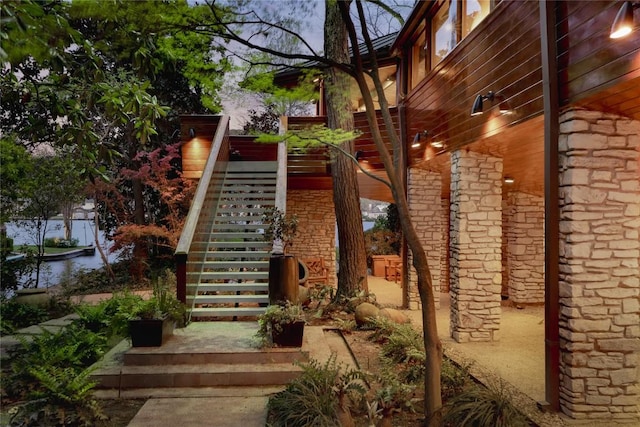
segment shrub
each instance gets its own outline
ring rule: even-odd
[[[394,324],[394,327],[386,342],[382,344],[381,357],[384,365],[395,370],[396,374],[401,382],[416,383],[420,381],[424,378],[425,370],[425,353],[422,335],[409,324]]]
[[[45,321],[49,318],[48,312],[43,308],[36,306],[20,303],[13,300],[2,301],[2,309],[0,312],[0,328],[2,335],[11,334],[16,331],[15,330],[33,325]]]
[[[69,240],[59,237],[54,237],[50,238],[44,238],[44,247],[63,248],[74,248],[78,246],[78,238],[73,238]]]
[[[474,386],[455,396],[446,403],[443,420],[446,426],[465,427],[517,427],[529,425],[527,418],[515,408],[511,402],[509,393],[506,389],[505,384],[501,382],[497,385],[492,384],[488,387]]]
[[[63,367],[71,369],[78,374],[86,368],[100,359],[106,350],[106,338],[101,334],[94,333],[74,323],[55,333],[43,329],[43,334],[33,336],[30,342],[20,336],[21,345],[10,352],[10,370],[7,382],[3,381],[3,385],[8,394],[17,397],[29,396],[42,390],[43,386],[31,370],[36,367],[48,370],[52,367]]]
[[[447,400],[454,396],[461,394],[469,382],[470,375],[469,371],[470,365],[465,365],[459,366],[455,364],[447,358],[445,356],[442,363],[441,372],[442,396],[444,400]]]
[[[323,365],[313,359],[307,364],[301,364],[303,371],[300,377],[294,380],[282,391],[271,397],[268,404],[269,412],[268,424],[274,426],[305,427],[309,426],[320,427],[332,427],[338,425],[339,412],[346,409],[346,398],[353,399],[357,396],[362,396],[365,391],[360,381],[362,375],[359,371],[351,370],[343,371],[341,365],[336,364],[336,357],[334,353]]]

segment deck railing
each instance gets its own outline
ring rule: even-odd
[[[187,276],[196,282],[200,279],[195,275],[187,275],[187,272],[196,273],[200,270],[206,256],[207,242],[200,239],[194,239],[195,235],[210,232],[215,217],[221,190],[229,159],[229,116],[222,116],[217,127],[209,155],[201,177],[198,183],[195,195],[185,222],[181,236],[174,254],[176,262],[177,286],[177,298],[185,304],[187,293]]]

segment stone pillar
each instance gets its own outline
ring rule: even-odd
[[[441,191],[442,185],[440,173],[417,168],[410,168],[408,174],[408,201],[412,222],[427,255],[429,268],[431,272],[435,304],[438,309],[440,305],[440,256],[442,245],[442,223],[443,215],[441,205]],[[409,309],[416,310],[421,309],[420,299],[417,284],[417,275],[415,270],[412,266],[412,256],[409,250],[408,260],[409,268]]]
[[[461,150],[452,153],[451,158],[450,260],[451,328],[452,337],[458,342],[499,340],[498,330],[500,324],[501,306],[502,258],[501,254],[502,236],[502,159],[468,151]]]
[[[507,251],[509,270],[509,299],[516,304],[544,304],[544,273],[545,252],[544,247],[544,197],[514,191],[509,194],[509,226]]]
[[[640,386],[639,376],[640,358],[640,267],[640,195],[639,172],[640,122],[605,113],[575,109],[563,113],[560,118],[559,156],[560,164],[560,271],[559,284],[560,306],[560,388],[561,410],[574,419],[587,420],[594,425],[598,419],[639,422]]]
[[[289,253],[299,258],[312,257],[322,257],[328,269],[328,285],[337,287],[336,266],[336,221],[332,190],[288,190],[287,195],[287,214],[295,214],[298,218],[298,232]]]

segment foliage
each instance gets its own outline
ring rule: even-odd
[[[20,287],[27,288],[33,287],[35,280],[23,278],[30,278],[36,266],[36,257],[33,250],[23,246],[19,248],[19,252],[25,255],[25,258],[9,261],[5,260],[9,253],[4,252],[0,254],[0,269],[1,273],[0,282],[0,295],[5,296],[11,291],[19,289]]]
[[[1,301],[2,309],[0,312],[0,333],[3,335],[7,335],[12,333],[16,330],[42,322],[49,318],[48,312],[42,307],[26,304],[19,303],[12,299]]]
[[[11,417],[11,426],[33,425],[34,420],[39,425],[66,425],[89,426],[94,425],[96,421],[105,418],[98,402],[91,394],[96,383],[89,379],[90,369],[78,373],[72,368],[52,366],[43,367],[37,366],[29,369],[29,373],[41,384],[42,390],[34,391],[28,402],[20,406]]]
[[[69,240],[59,237],[54,237],[50,238],[44,238],[44,247],[67,248],[72,248],[78,246],[78,239],[76,238]]]
[[[256,336],[260,341],[261,345],[267,344],[271,335],[272,329],[281,333],[283,325],[305,320],[304,313],[302,306],[298,304],[293,304],[288,301],[283,304],[276,304],[270,305],[266,308],[265,312],[258,316],[258,323],[259,327]]]
[[[443,419],[446,426],[465,427],[522,427],[530,425],[525,416],[517,410],[511,402],[511,397],[504,383],[500,382],[499,384],[490,384],[487,388],[479,385],[471,387],[447,401]]]
[[[132,318],[153,319],[160,319],[166,316],[178,323],[180,326],[184,326],[186,319],[186,308],[176,297],[176,276],[171,270],[167,269],[160,276],[153,279],[153,296],[134,310],[132,314]]]
[[[16,209],[16,205],[22,194],[23,188],[32,170],[33,166],[29,154],[25,148],[17,144],[15,140],[4,137],[0,137],[0,163],[2,166],[0,169],[0,181],[2,184],[0,187],[0,224],[8,221]]]
[[[305,427],[309,426],[320,427],[332,427],[338,424],[338,414],[341,396],[354,400],[363,395],[365,391],[361,381],[362,373],[351,369],[347,370],[341,365],[336,363],[336,356],[333,354],[323,365],[312,359],[309,363],[300,365],[303,370],[302,374],[287,385],[286,389],[276,394],[270,398],[268,405],[269,410],[268,425],[276,426]]]
[[[96,305],[90,305],[84,304],[78,307],[77,312],[80,317],[78,321],[83,327],[95,332],[101,332],[108,338],[118,336],[123,337],[128,335],[129,320],[137,316],[138,312],[148,305],[141,296],[126,291],[121,293],[115,293],[110,299],[102,301]]]
[[[282,245],[283,253],[286,253],[287,248],[291,246],[297,233],[298,220],[296,215],[289,215],[284,213],[283,211],[276,207],[271,207],[263,215],[263,224],[269,225],[264,234],[264,240],[272,242],[280,242]]]
[[[402,379],[395,374],[392,367],[391,369],[384,371],[378,376],[377,380],[379,384],[376,388],[375,396],[377,407],[381,412],[383,418],[392,416],[393,413],[405,411],[413,411],[413,401],[415,394],[416,384],[405,384]]]
[[[416,384],[424,378],[425,365],[426,355],[425,357],[424,345],[421,333],[413,328],[410,324],[396,324],[392,332],[388,337],[386,342],[382,344],[381,355],[384,364],[390,369],[394,369],[399,380],[404,383]]]
[[[280,116],[275,109],[275,105],[269,103],[263,111],[259,112],[254,109],[249,109],[248,114],[249,114],[249,118],[243,126],[243,133],[247,135],[258,135],[265,133],[275,134],[279,131]]]
[[[135,282],[129,273],[129,261],[122,260],[114,263],[111,267],[115,277],[113,280],[107,275],[104,268],[94,269],[95,270],[82,269],[72,272],[72,274],[63,278],[60,283],[63,295],[83,295],[101,293],[105,293],[122,292],[139,288],[146,288],[150,285],[146,279],[140,282]]]
[[[442,364],[441,375],[442,390],[443,398],[447,400],[454,396],[458,395],[463,392],[463,391],[468,384],[470,376],[470,365],[468,364],[461,365],[455,364],[449,359],[445,357]]]
[[[64,367],[68,369],[72,369],[78,374],[86,368],[100,359],[106,350],[106,339],[104,335],[92,332],[78,325],[72,324],[57,332],[43,331],[42,335],[34,335],[30,342],[21,336],[17,336],[22,344],[14,350],[10,351],[10,372],[4,387],[8,394],[15,397],[25,397],[43,391],[43,386],[31,370],[34,366],[48,370],[52,370],[56,367]]]

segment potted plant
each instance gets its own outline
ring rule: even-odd
[[[175,292],[172,292],[172,282],[175,286],[175,275],[167,269],[161,277],[154,279],[153,294],[150,299],[143,301],[132,310],[131,317],[129,321],[129,332],[133,347],[140,347],[161,346],[167,338],[171,336],[176,325],[184,326],[186,310],[184,306],[175,296]]]
[[[261,340],[263,345],[267,345],[270,342],[275,345],[283,347],[302,347],[305,322],[302,306],[287,302],[283,304],[276,304],[268,306],[265,312],[258,317],[259,328],[257,335]]]
[[[299,274],[298,267],[298,262],[296,258],[286,254],[287,250],[292,244],[297,232],[298,218],[294,215],[287,215],[281,210],[276,207],[267,210],[263,216],[263,221],[267,226],[264,235],[265,240],[273,244],[269,265],[269,300],[270,304],[276,304],[282,301],[290,301],[294,303],[298,301],[298,278]]]

